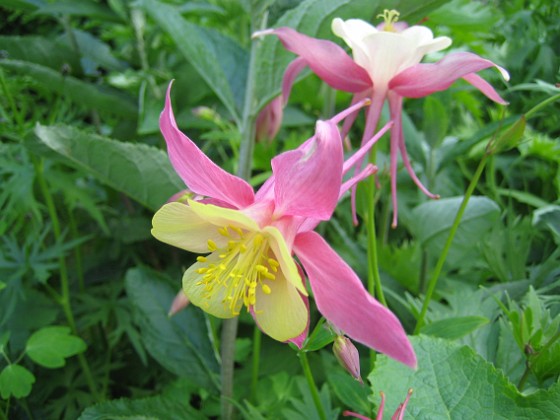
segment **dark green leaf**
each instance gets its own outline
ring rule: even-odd
[[[327,373],[328,383],[336,395],[343,403],[354,411],[363,413],[367,413],[371,407],[368,399],[370,392],[367,386],[359,382],[347,373],[340,370],[329,370]]]
[[[43,328],[32,334],[27,342],[26,349],[26,354],[35,362],[47,368],[58,368],[65,366],[65,359],[85,351],[87,347],[85,342],[80,338],[70,334],[70,327],[56,326],[52,326]]]
[[[539,390],[529,395],[523,395],[510,383],[501,370],[497,369],[467,346],[461,346],[445,340],[423,336],[410,337],[418,359],[418,369],[414,370],[384,356],[379,357],[373,372],[368,377],[373,386],[373,394],[378,404],[380,391],[384,392],[387,398],[385,411],[392,414],[405,397],[409,389],[414,389],[405,414],[411,418],[436,420],[443,419],[547,419],[560,418],[560,383],[557,383],[547,390]]]
[[[213,90],[228,110],[234,119],[240,121],[240,114],[244,101],[245,87],[247,75],[248,57],[247,52],[238,45],[231,39],[213,30],[198,26],[184,19],[175,7],[153,0],[140,0],[136,3],[141,7],[171,36],[178,48]]]
[[[46,88],[53,92],[69,98],[77,103],[100,112],[105,112],[133,119],[136,118],[137,111],[136,106],[132,100],[118,91],[105,87],[97,86],[63,74],[50,68],[36,64],[22,61],[5,59],[0,61],[0,65],[10,69],[30,76],[37,80]]]
[[[405,21],[411,25],[416,24],[423,19],[429,16],[430,12],[435,10],[449,1],[450,0],[416,0],[412,1],[406,0],[382,0],[380,7],[381,11],[384,9],[396,9],[400,14],[400,20]]]
[[[119,17],[110,9],[99,3],[88,0],[72,1],[74,0],[58,0],[55,2],[50,2],[45,4],[38,9],[36,13],[40,14],[57,15],[88,16],[87,17],[108,21],[120,21]]]
[[[198,308],[191,306],[180,312],[171,318],[168,315],[168,311],[177,291],[170,287],[162,276],[143,268],[134,268],[127,272],[125,283],[127,292],[135,308],[135,312],[145,346],[152,357],[171,372],[179,376],[188,377],[192,382],[208,389],[218,389],[218,364],[209,337],[208,330],[203,313]]]
[[[79,418],[81,420],[113,420],[120,419],[125,420],[172,419],[182,418],[195,420],[199,419],[203,420],[207,418],[189,405],[188,400],[164,398],[159,396],[149,398],[132,400],[130,399],[120,399],[97,404],[85,410]]]
[[[460,338],[468,334],[482,326],[488,324],[489,320],[487,318],[479,316],[463,316],[461,317],[452,317],[433,322],[423,327],[421,331],[424,334],[437,337],[453,340]]]
[[[16,364],[10,364],[4,368],[0,374],[0,395],[3,399],[7,399],[13,396],[16,398],[26,398],[31,392],[32,386],[35,381],[35,376],[30,371],[23,367]]]
[[[85,170],[93,175],[102,182],[128,195],[150,209],[155,210],[165,203],[169,197],[185,187],[173,170],[164,152],[151,146],[122,142],[83,132],[72,127],[59,126],[53,127],[37,125],[35,132],[40,140],[50,148],[69,160],[72,165]]]

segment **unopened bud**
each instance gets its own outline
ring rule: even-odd
[[[337,336],[333,345],[333,352],[340,364],[357,380],[361,383],[363,383],[360,373],[360,366],[359,353],[357,349],[353,344],[350,339],[344,336]]]
[[[183,309],[188,306],[189,302],[189,301],[183,290],[180,290],[174,299],[171,305],[170,309],[167,316],[171,317],[173,316]]]

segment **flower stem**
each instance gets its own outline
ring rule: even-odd
[[[262,333],[256,324],[254,328],[253,342],[252,365],[251,377],[250,396],[250,402],[256,403],[257,394],[257,390],[259,371],[261,340]]]
[[[69,326],[73,334],[78,336],[78,333],[71,305],[69,281],[68,273],[65,259],[62,254],[59,258],[59,267],[61,286],[60,298],[59,302],[61,305]],[[55,240],[59,242],[62,236],[61,231],[60,224],[52,196],[44,177],[42,161],[34,161],[35,170],[38,183],[46,203],[50,218],[52,223]],[[77,356],[87,384],[92,394],[97,401],[101,401],[103,396],[98,393],[88,362],[83,353],[79,353]]]
[[[311,393],[313,401],[317,410],[317,414],[321,420],[326,420],[326,415],[320,399],[319,393],[312,374],[307,357],[306,351],[298,352],[299,359],[307,381],[309,389]]]
[[[465,194],[451,228],[444,247],[440,255],[435,268],[429,282],[425,298],[417,322],[414,332],[417,335],[424,324],[424,320],[427,310],[435,289],[444,264],[452,244],[453,240],[469,201],[480,178],[483,172],[490,154],[485,152],[475,172]]]
[[[233,397],[234,356],[238,322],[238,317],[233,318],[224,320],[222,325],[221,342],[221,357],[222,361],[221,366],[221,379],[222,383],[221,396],[221,418],[225,420],[233,419],[233,409],[234,407],[229,400]]]

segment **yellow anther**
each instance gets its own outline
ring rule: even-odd
[[[256,234],[254,238],[254,245],[258,247],[262,245],[264,239],[262,235],[260,234]]]
[[[247,251],[247,248],[245,244],[242,243],[239,245],[240,253],[243,253]]]
[[[228,237],[230,236],[229,233],[227,226],[225,227],[218,228],[218,232],[223,236]]]
[[[230,226],[230,228],[236,232],[240,237],[243,237],[243,233],[242,229],[236,226]]]
[[[263,283],[262,288],[263,293],[267,294],[267,295],[271,293],[271,290],[269,286],[265,284],[264,285]]]
[[[212,239],[208,239],[207,243],[208,247],[208,249],[212,252],[218,249],[217,245]]]
[[[269,272],[265,272],[267,273],[262,273],[262,275],[266,278],[271,280],[275,280],[275,275]]]
[[[227,267],[226,266],[226,265],[222,263],[220,264],[219,264],[218,268],[223,271],[225,271]]]
[[[256,296],[252,295],[250,296],[249,297],[249,302],[251,305],[255,305],[256,301]]]
[[[393,24],[397,22],[399,18],[400,14],[398,11],[394,10],[385,9],[383,13],[378,15],[378,19],[380,17],[384,19],[385,23],[385,25],[383,29],[385,31],[391,32],[395,32],[395,30]]]
[[[267,262],[271,267],[272,268],[278,268],[280,265],[278,261],[272,258],[268,258]]]
[[[258,264],[255,267],[256,271],[260,273],[264,273],[268,272],[268,268],[262,265]]]
[[[207,261],[207,257],[203,256],[198,256],[197,259],[197,261],[203,263],[201,262],[205,262]]]
[[[199,274],[203,274],[207,272],[208,270],[209,269],[205,267],[201,267],[201,268],[196,269],[196,272]]]

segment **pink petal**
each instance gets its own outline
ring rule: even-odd
[[[305,232],[296,237],[294,249],[308,276],[317,306],[319,310],[327,320],[354,340],[383,353],[411,367],[416,367],[416,356],[403,328],[396,316],[374,299],[364,288],[360,280],[352,270],[330,247],[321,236],[314,232]]]
[[[356,93],[371,87],[372,83],[370,78],[365,69],[355,63],[351,57],[339,46],[331,41],[318,39],[307,36],[287,27],[283,27],[275,29],[263,31],[255,35],[276,34],[286,49],[303,58],[314,73],[335,89]]]
[[[509,77],[503,69],[492,62],[482,58],[475,54],[466,52],[461,52],[448,55],[436,63],[420,64],[407,68],[390,80],[389,89],[405,97],[417,98],[426,96],[437,91],[441,91],[446,89],[455,81],[472,73],[491,67],[497,67],[506,79]]]
[[[274,185],[276,208],[275,215],[302,216],[325,220],[329,219],[337,203],[342,177],[343,155],[342,143],[338,129],[331,121],[317,121],[315,138],[303,147],[283,153],[272,160],[272,168],[275,179]]]
[[[472,85],[480,91],[486,96],[490,99],[495,102],[503,105],[507,105],[509,103],[503,99],[490,84],[483,79],[475,73],[473,73],[463,76],[463,79]]]
[[[214,163],[197,147],[195,143],[182,133],[177,127],[172,108],[170,94],[172,81],[167,90],[165,105],[160,117],[160,129],[167,143],[169,158],[175,170],[193,193],[214,198],[230,204],[238,208],[246,207],[254,201],[254,195],[252,187],[242,179],[228,173]]]
[[[287,104],[291,91],[293,84],[295,80],[299,74],[307,65],[307,61],[302,57],[298,57],[293,61],[289,64],[285,71],[283,78],[282,85],[282,91],[283,103],[284,107]]]

